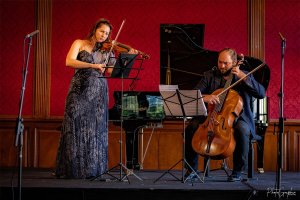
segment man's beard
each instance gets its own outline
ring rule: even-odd
[[[231,73],[231,69],[227,70],[226,71],[224,70],[220,71],[223,77],[226,76],[227,76]]]

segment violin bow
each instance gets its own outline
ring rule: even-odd
[[[119,29],[115,38],[115,40],[112,40],[112,44],[107,57],[106,58],[105,63],[104,61],[105,67],[107,65],[110,53],[111,53],[114,47],[115,43],[116,42],[121,31],[125,22],[125,19],[124,19],[121,24]]]
[[[251,71],[243,77],[231,85],[227,88],[225,89],[217,95],[218,97],[227,91],[232,88],[243,80],[250,75],[259,69],[267,63],[264,62],[257,67]]]

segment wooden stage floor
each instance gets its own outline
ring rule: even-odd
[[[254,179],[245,179],[240,182],[227,182],[227,178],[226,174],[223,170],[211,172],[209,177],[206,176],[203,183],[203,174],[199,173],[201,180],[189,181],[182,182],[182,175],[181,171],[171,169],[170,173],[164,173],[167,171],[149,171],[137,170],[127,176],[122,172],[122,176],[119,169],[109,172],[112,176],[106,175],[95,180],[62,179],[58,179],[53,176],[51,170],[23,169],[22,179],[21,183],[22,199],[28,199],[32,200],[39,199],[44,200],[53,199],[57,200],[61,199],[68,200],[92,200],[96,199],[117,200],[128,199],[132,200],[173,199],[175,200],[180,199],[193,200],[208,199],[212,200],[217,199],[243,199],[247,200],[254,199],[300,199],[300,172],[282,172],[280,186],[280,190],[276,190],[276,172],[268,172],[261,174],[255,174]],[[11,200],[18,199],[18,169],[2,169],[0,176],[0,200]]]

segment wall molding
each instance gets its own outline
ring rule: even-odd
[[[248,51],[250,56],[258,58],[262,60],[265,60],[265,0],[248,0]]]
[[[24,127],[23,166],[35,168],[54,168],[55,162],[59,141],[62,118],[44,119],[28,118],[24,118]],[[145,128],[143,132],[144,144],[142,149],[145,151],[147,140],[152,137],[146,157],[143,164],[143,169],[163,170],[167,169],[176,162],[181,159],[182,149],[182,129],[183,122],[179,120],[167,120],[162,123],[162,127],[156,127],[152,136],[152,128]],[[283,171],[300,171],[300,159],[298,153],[300,150],[300,120],[285,122],[283,147],[284,163]],[[0,118],[0,168],[13,167],[16,162],[16,156],[17,150],[14,145],[16,121],[16,118]],[[277,122],[270,122],[265,135],[264,150],[264,171],[276,171],[276,163],[277,157],[276,153],[278,132],[279,130]],[[109,122],[109,165],[113,166],[119,163],[119,151],[120,127]],[[211,163],[211,169],[217,168],[221,164],[218,160]],[[199,169],[203,169],[204,163],[204,159],[199,156]],[[228,160],[229,167],[232,167],[232,155]],[[175,169],[181,169],[180,164]],[[255,165],[257,157],[255,153]],[[124,145],[127,142],[123,141]]]
[[[50,115],[50,100],[51,78],[51,45],[52,23],[52,0],[44,0],[42,1],[35,1],[35,8],[36,17],[35,19],[36,29],[40,31],[36,41],[35,61],[34,69],[33,102],[33,118],[48,118]]]

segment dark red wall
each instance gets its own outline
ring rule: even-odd
[[[137,84],[135,90],[158,91],[160,67],[160,24],[169,23],[202,23],[206,25],[205,30],[205,39],[204,43],[206,48],[214,50],[218,50],[226,46],[233,46],[240,52],[247,52],[247,24],[246,1],[241,2],[237,0],[233,1],[229,4],[225,1],[216,1],[219,3],[208,1],[190,0],[186,1],[178,0],[171,0],[161,1],[153,0],[137,1],[133,0],[93,1],[86,3],[79,1],[72,3],[55,0],[53,10],[53,30],[52,73],[51,114],[61,116],[65,98],[73,71],[65,67],[65,56],[71,44],[74,39],[84,37],[95,21],[100,17],[108,18],[114,26],[113,38],[114,38],[123,19],[127,19],[120,35],[118,41],[132,46],[149,54],[152,58],[144,62],[143,66],[144,70],[140,74],[140,80]],[[109,80],[109,85],[110,91],[121,90],[120,81],[114,80]],[[230,9],[231,7],[239,8],[233,14]],[[234,29],[240,30],[237,38],[237,34],[232,34]],[[110,105],[114,104],[110,95]]]
[[[286,1],[282,0],[266,0],[266,33],[265,31],[266,46],[265,50],[266,54],[265,60],[271,68],[271,81],[268,90],[268,95],[270,98],[270,118],[278,118],[280,109],[279,105],[280,103],[278,95],[280,91],[281,79],[282,74],[284,75],[283,79],[284,103],[284,116],[288,119],[300,119],[300,102],[299,98],[300,94],[300,66],[299,68],[300,60],[300,15],[299,11],[300,7],[300,1],[294,0],[290,0]],[[284,73],[281,73],[281,42],[279,32],[286,38],[286,50],[284,56]]]
[[[169,23],[205,23],[204,47],[211,50],[219,50],[224,47],[233,47],[240,53],[247,54],[247,0],[220,0],[216,1],[204,0],[146,0],[142,1],[136,0],[85,0],[69,1],[53,0],[52,26],[51,95],[51,116],[63,116],[65,99],[73,72],[70,68],[65,67],[65,57],[73,40],[85,37],[93,23],[100,17],[108,18],[114,26],[113,39],[123,19],[127,19],[120,34],[118,41],[132,46],[151,55],[151,59],[144,62],[143,69],[140,75],[140,79],[135,89],[149,91],[158,90],[159,81],[160,59],[159,39],[160,24]],[[300,35],[299,15],[300,3],[295,0],[266,0],[266,55],[265,59],[271,70],[271,80],[268,92],[270,99],[270,119],[277,119],[279,109],[277,94],[280,88],[281,62],[281,50],[278,32],[282,33],[287,39],[287,45],[285,57],[285,80],[284,85],[285,99],[285,116],[289,119],[300,119],[300,108],[297,98],[300,94],[300,90],[297,83],[300,76],[300,70],[296,63],[299,63]],[[34,30],[34,1],[13,1],[1,0],[1,46],[6,48],[1,51],[0,110],[0,115],[18,115],[19,98],[21,86],[22,46],[23,39],[26,34]],[[27,83],[23,113],[30,115],[32,107],[32,64],[31,62]],[[109,79],[110,92],[121,89],[119,81]],[[110,105],[114,104],[110,94]],[[125,88],[129,85],[125,82]]]
[[[19,107],[20,94],[22,83],[22,70],[24,63],[24,59],[23,44],[25,44],[25,49],[27,52],[28,44],[28,40],[24,41],[24,36],[34,30],[34,0],[23,1],[19,0],[12,1],[8,0],[0,0],[0,25],[1,29],[0,46],[1,46],[0,59],[0,115],[18,115]],[[28,72],[25,91],[22,114],[30,115],[32,109],[33,63],[34,49],[32,44],[30,56],[30,62],[28,66]]]

